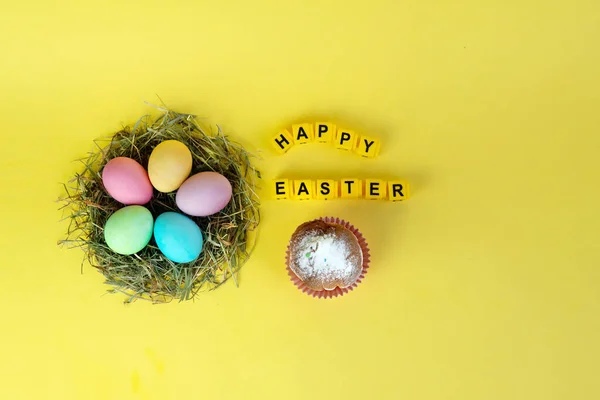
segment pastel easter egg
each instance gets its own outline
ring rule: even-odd
[[[102,171],[102,180],[105,188],[110,195],[112,197],[119,202],[128,205],[142,205],[147,203],[151,200],[153,189],[146,170],[136,161],[130,158],[124,157],[116,157],[107,162]]]
[[[153,186],[159,191],[165,193],[172,192],[179,188],[189,175],[192,168],[192,156],[190,151],[186,145],[176,140],[167,140],[155,147],[150,156],[148,164],[148,170],[149,178]]]
[[[176,195],[176,204],[184,213],[194,216],[207,216],[212,215],[222,210],[228,204],[232,197],[232,187],[230,182],[221,174],[214,172],[200,172],[187,179],[180,187]]]
[[[105,225],[104,230],[105,241],[110,249],[119,254],[128,255],[136,253],[143,249],[149,242],[152,236],[154,222],[151,212],[143,206],[133,205],[120,209],[110,216]]]
[[[181,263],[185,263],[193,261],[198,258],[202,250],[203,244],[203,237],[200,229],[196,223],[188,217],[179,213],[173,212],[165,212],[158,216],[154,225],[154,237],[158,247],[165,257],[174,262]]]

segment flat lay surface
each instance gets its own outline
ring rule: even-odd
[[[154,1],[24,1],[3,6],[0,15],[0,104],[2,112],[0,156],[1,220],[0,305],[3,326],[0,343],[0,399],[259,399],[564,400],[600,398],[600,234],[599,152],[600,148],[600,3],[596,1],[391,1]],[[82,168],[76,160],[95,148],[92,141],[131,124],[162,102],[179,112],[196,114],[207,123],[219,124],[229,136],[260,156],[255,162],[262,175],[261,218],[256,249],[235,283],[232,279],[216,291],[202,293],[193,301],[155,305],[140,301],[124,306],[122,296],[106,294],[101,274],[81,262],[82,252],[57,247],[67,229],[55,200],[64,193],[61,185]],[[286,272],[286,248],[296,227],[321,216],[347,220],[363,234],[371,253],[369,272],[354,290],[336,299],[315,299],[298,290]],[[380,200],[270,200],[268,182],[283,177],[290,179],[374,179],[410,182],[411,198],[400,202]],[[308,143],[277,155],[268,140],[281,129],[307,122],[328,122],[381,140],[380,155],[370,160],[323,143]]]

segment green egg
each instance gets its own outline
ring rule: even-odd
[[[152,236],[154,222],[151,212],[143,206],[135,205],[122,208],[109,217],[105,225],[104,232],[105,241],[110,249],[119,254],[128,255],[136,253],[144,248],[149,242]]]

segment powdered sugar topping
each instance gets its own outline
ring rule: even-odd
[[[362,254],[353,251],[349,242],[346,238],[336,235],[334,231],[325,233],[308,232],[299,238],[295,248],[295,265],[304,279],[316,279],[322,282],[327,289],[334,289],[330,287],[332,282],[343,282],[352,281],[357,278],[357,267],[362,264]]]

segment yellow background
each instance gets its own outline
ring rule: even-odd
[[[596,0],[390,1],[153,1],[52,2],[38,1],[5,2],[0,17],[1,290],[0,391],[1,399],[500,399],[599,399],[600,317],[599,178],[600,124],[600,3]],[[150,109],[143,101],[157,102],[157,93],[171,108],[207,117],[263,156],[260,166],[266,177],[398,177],[413,183],[413,198],[403,203],[350,202],[308,203],[263,201],[259,244],[237,287],[231,283],[190,303],[155,306],[140,302],[124,307],[121,297],[105,295],[101,276],[88,267],[80,274],[81,253],[56,247],[64,231],[54,199],[62,193],[59,185],[77,170],[75,160],[91,148],[91,140],[132,122]],[[348,296],[332,301],[318,301],[296,291],[283,269],[283,254],[288,238],[300,222],[326,214],[351,220],[366,235],[372,250],[372,268],[362,285]],[[380,158],[366,161],[322,146],[305,146],[279,158],[264,143],[280,127],[325,117],[384,140]]]

